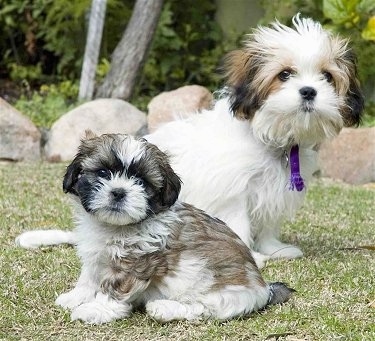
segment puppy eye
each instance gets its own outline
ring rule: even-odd
[[[96,175],[99,177],[107,179],[109,179],[111,175],[110,171],[106,169],[100,169],[96,171]]]
[[[144,180],[140,178],[136,178],[136,184],[141,186],[144,187],[145,185],[145,181]]]
[[[285,70],[281,71],[278,75],[278,78],[282,81],[284,82],[288,80],[291,76],[292,75],[292,71],[290,70]]]
[[[331,83],[333,81],[333,77],[331,73],[327,71],[324,71],[323,74],[324,77],[328,83]]]

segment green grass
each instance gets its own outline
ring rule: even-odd
[[[375,339],[375,309],[368,304],[375,299],[375,268],[374,251],[365,249],[351,250],[347,248],[374,244],[375,219],[374,204],[375,186],[355,187],[329,181],[317,180],[312,184],[306,202],[293,223],[286,224],[283,229],[283,239],[299,245],[305,251],[305,257],[297,260],[269,262],[263,272],[267,280],[285,281],[297,290],[292,300],[281,306],[275,306],[246,318],[223,322],[215,321],[177,322],[161,325],[139,311],[130,318],[99,326],[86,325],[78,321],[71,322],[69,313],[54,305],[57,295],[71,288],[79,274],[79,263],[73,248],[65,246],[30,251],[14,246],[14,238],[21,232],[29,229],[72,226],[69,203],[61,188],[61,181],[65,168],[63,164],[21,164],[0,164],[0,265],[0,340],[213,340],[343,340],[358,341]]]

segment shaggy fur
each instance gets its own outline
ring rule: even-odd
[[[302,256],[302,252],[298,247],[280,242],[280,227],[284,221],[292,218],[303,203],[306,191],[291,191],[289,156],[292,147],[298,145],[301,174],[307,187],[314,172],[318,169],[316,150],[323,141],[335,137],[344,126],[358,125],[363,107],[363,98],[360,91],[354,55],[346,41],[328,32],[317,22],[297,16],[293,19],[293,27],[288,27],[276,22],[269,27],[260,27],[247,37],[243,48],[227,55],[224,67],[227,86],[212,110],[205,111],[190,118],[167,123],[145,138],[170,155],[172,167],[183,180],[181,199],[225,221],[252,251],[259,267],[269,258],[293,258]],[[24,247],[37,246],[35,239],[40,238],[42,244],[49,241],[43,231],[36,231],[30,234],[22,235],[16,240]],[[60,240],[74,242],[74,236],[68,235]],[[50,243],[58,243],[58,239],[51,236]]]
[[[74,289],[59,296],[56,301],[58,305],[72,310],[72,320],[79,319],[89,323],[102,323],[128,316],[134,307],[145,306],[148,314],[162,322],[173,320],[207,318],[228,319],[260,309],[269,304],[281,303],[288,300],[293,290],[281,283],[266,284],[262,278],[248,248],[222,221],[211,217],[190,205],[177,201],[180,188],[180,179],[173,171],[165,154],[143,139],[136,139],[127,135],[114,134],[88,138],[83,141],[76,157],[67,169],[63,185],[64,191],[73,195],[75,207],[77,251],[82,263],[81,275]]]

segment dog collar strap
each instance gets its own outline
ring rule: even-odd
[[[290,190],[294,191],[295,189],[299,192],[303,190],[305,186],[303,178],[302,178],[300,173],[299,154],[299,147],[298,145],[294,145],[291,149],[290,154],[290,168],[291,172],[290,185]]]

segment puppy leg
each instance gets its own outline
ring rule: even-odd
[[[146,303],[146,310],[149,315],[156,320],[160,322],[166,322],[174,320],[191,320],[198,319],[201,317],[208,316],[208,311],[206,307],[202,304],[197,302],[197,303],[186,304],[178,301],[172,300],[157,300]]]
[[[223,216],[221,217],[227,224],[240,238],[252,251],[252,255],[255,261],[258,268],[260,269],[264,267],[266,263],[270,258],[269,256],[255,251],[253,249],[254,244],[253,237],[253,227],[246,207],[241,207],[241,205],[237,205],[231,206],[232,205],[227,205],[225,210],[222,211]]]
[[[254,248],[260,253],[267,255],[272,259],[279,258],[283,258],[290,259],[302,257],[303,255],[302,251],[297,247],[290,244],[283,243],[277,239],[276,235],[277,233],[270,230],[271,229],[263,228],[260,233],[256,240]],[[273,230],[278,231],[277,228]]]
[[[132,305],[128,303],[121,301],[116,300],[112,298],[108,295],[101,292],[98,292],[94,300],[90,302],[82,304],[73,310],[71,316],[71,320],[81,320],[87,323],[94,324],[100,324],[109,322],[118,319],[124,318],[130,315],[132,309]]]
[[[92,280],[91,275],[91,271],[86,267],[88,266],[83,266],[82,271],[75,287],[70,291],[62,294],[58,296],[54,303],[66,309],[72,309],[82,304],[83,303],[92,301],[95,297],[95,295],[98,290],[98,285]]]

